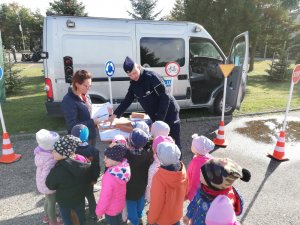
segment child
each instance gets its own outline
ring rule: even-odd
[[[201,225],[205,225],[205,219],[207,211],[210,206],[212,201],[219,195],[224,195],[228,197],[233,206],[235,213],[237,216],[241,214],[243,209],[243,202],[241,197],[237,191],[232,185],[236,179],[240,179],[247,182],[250,180],[251,175],[248,170],[244,169],[232,160],[227,158],[212,158],[205,163],[202,167],[200,177],[201,185],[197,192],[195,196],[188,206],[186,215],[183,219],[184,224]]]
[[[191,201],[195,195],[197,191],[200,186],[200,176],[201,168],[205,163],[207,161],[213,157],[208,153],[213,150],[215,145],[212,141],[207,138],[203,136],[198,136],[197,134],[193,134],[192,137],[193,139],[191,147],[191,151],[195,154],[193,158],[189,164],[188,169],[188,175],[189,183],[188,192],[186,198],[187,199]]]
[[[87,170],[90,166],[91,163],[85,158],[82,156],[74,154],[76,149],[81,143],[80,139],[72,135],[65,135],[58,140],[54,145],[54,149],[52,153],[54,157],[57,162],[54,168],[52,168],[49,174],[46,179],[46,186],[51,190],[56,190],[56,197],[60,210],[63,219],[64,225],[72,225],[73,216],[71,219],[71,213],[80,221],[80,225],[84,225],[84,200],[86,184],[86,178]]]
[[[130,133],[128,141],[129,146],[129,150],[126,155],[131,171],[131,177],[127,185],[126,200],[126,204],[128,212],[128,218],[133,225],[139,225],[142,217],[145,203],[145,192],[147,183],[148,171],[149,167],[153,161],[153,157],[151,152],[144,149],[145,145],[146,145],[148,140],[148,136],[145,132],[138,128],[136,128]]]
[[[124,136],[119,134],[117,135],[115,135],[113,141],[112,139],[112,144],[121,144],[125,146],[127,146],[127,142]]]
[[[168,124],[162,121],[156,121],[152,124],[151,129],[151,133],[153,140],[158,136],[168,136],[170,132],[170,128]]]
[[[56,204],[55,191],[48,189],[45,184],[46,178],[50,171],[55,165],[56,161],[53,157],[52,152],[55,142],[59,140],[59,135],[55,132],[49,131],[45,129],[40,129],[36,134],[36,140],[38,144],[34,151],[35,159],[35,164],[37,168],[36,173],[36,182],[37,188],[39,192],[45,195],[44,210],[45,214],[43,218],[43,223],[54,225],[63,224],[57,221],[56,214],[56,210],[55,206]]]
[[[205,222],[206,225],[238,225],[241,223],[237,222],[237,221],[235,213],[232,205],[229,198],[227,196],[223,195],[219,195],[213,200],[209,209],[207,212]]]
[[[163,142],[157,145],[157,156],[160,162],[161,166],[153,178],[152,188],[151,186],[150,205],[148,215],[148,224],[157,224],[161,225],[166,224],[170,225],[174,224],[178,225],[180,224],[180,220],[183,214],[183,208],[184,198],[186,194],[187,190],[188,180],[185,167],[183,163],[179,160],[181,153],[179,149],[176,144],[167,142]]]
[[[100,219],[105,213],[105,217],[107,224],[112,225],[122,225],[122,211],[125,207],[126,199],[126,184],[130,178],[130,168],[128,163],[126,159],[124,158],[128,149],[124,145],[120,144],[113,144],[109,147],[108,147],[104,153],[105,157],[104,159],[105,165],[108,169],[104,174],[102,178],[102,188],[99,199],[97,204],[96,213]]]
[[[150,193],[152,182],[153,177],[159,168],[160,167],[160,163],[158,159],[156,154],[157,146],[159,143],[166,142],[174,143],[174,140],[169,136],[157,136],[153,141],[152,148],[154,160],[152,164],[150,166],[148,172],[148,180],[146,189],[145,198],[147,202],[150,202]]]
[[[88,183],[86,187],[86,194],[85,196],[88,201],[89,208],[89,212],[90,216],[93,220],[97,220],[97,217],[95,213],[96,205],[96,203],[93,191],[94,189],[94,184],[96,184],[98,179],[100,175],[99,151],[98,149],[97,149],[93,146],[88,144],[89,131],[88,127],[82,124],[78,124],[73,127],[71,131],[71,134],[76,137],[80,138],[80,139],[82,143],[76,149],[75,153],[83,156],[87,158],[91,161],[91,166],[88,170],[87,176],[86,178]]]

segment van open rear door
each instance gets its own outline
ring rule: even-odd
[[[235,66],[230,76],[228,77],[227,84],[226,104],[236,109],[239,109],[242,102],[244,98],[246,90],[246,84],[248,72],[248,67],[249,45],[249,35],[247,31],[241,34],[240,34],[234,38],[231,48],[229,56],[226,63],[229,64],[234,64]]]

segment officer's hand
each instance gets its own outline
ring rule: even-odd
[[[113,115],[109,116],[108,120],[110,123],[110,127],[112,127],[112,124],[113,122],[116,117],[116,115],[115,114],[111,114]]]

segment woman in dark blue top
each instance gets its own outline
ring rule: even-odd
[[[89,136],[89,144],[95,146],[96,142],[96,127],[100,122],[100,120],[91,118],[91,113],[92,105],[90,97],[87,93],[91,86],[92,78],[91,74],[84,70],[77,70],[72,79],[72,87],[68,88],[68,93],[64,97],[62,103],[62,108],[67,127],[68,133],[70,134],[73,127],[78,124],[83,124],[87,126],[89,130],[90,135]]]

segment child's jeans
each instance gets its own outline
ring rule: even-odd
[[[80,205],[70,208],[59,206],[61,214],[64,224],[65,225],[73,225],[72,219],[71,216],[71,211],[74,210],[78,217],[80,224],[80,225],[84,225],[84,205],[80,204],[82,205]]]
[[[55,206],[56,204],[56,200],[55,193],[51,194],[45,195],[44,207],[44,211],[47,216],[48,216],[50,222],[51,221],[56,221],[57,217],[56,219],[56,210]]]
[[[128,218],[133,225],[139,225],[139,219],[142,218],[143,214],[143,210],[145,205],[145,198],[144,194],[141,198],[135,201],[131,200],[126,200],[127,209],[128,213]]]
[[[105,219],[107,224],[110,225],[120,225],[124,224],[122,222],[122,213],[120,213],[114,216],[110,216],[106,214],[105,215]]]

